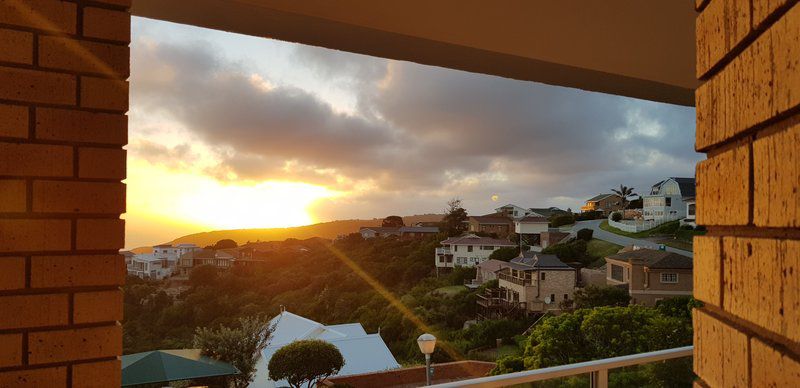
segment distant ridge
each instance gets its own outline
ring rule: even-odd
[[[192,243],[202,247],[213,244],[222,239],[231,239],[241,244],[258,241],[282,241],[288,238],[305,239],[313,237],[319,237],[329,239],[335,238],[339,235],[357,232],[361,226],[378,226],[381,222],[381,218],[369,219],[339,220],[303,226],[282,228],[246,229],[223,230],[197,233],[187,235],[168,242],[169,244]],[[409,225],[418,222],[436,222],[442,220],[443,214],[424,214],[423,215],[403,216],[404,224]],[[140,247],[133,250],[138,253],[143,253],[149,251],[151,247]]]

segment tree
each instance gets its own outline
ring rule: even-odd
[[[234,388],[245,388],[254,380],[256,369],[256,364],[262,352],[267,345],[271,336],[273,328],[269,325],[269,321],[261,316],[252,316],[239,319],[239,327],[234,328],[222,327],[218,329],[202,328],[197,328],[193,340],[194,347],[201,349],[201,353],[215,359],[230,363],[240,371],[239,375],[234,376],[233,383]]]
[[[466,222],[468,218],[467,211],[463,208],[461,199],[454,198],[447,202],[447,207],[443,221],[443,228],[449,236],[458,236],[467,230]]]
[[[405,226],[402,217],[394,215],[392,215],[387,217],[382,220],[382,227],[401,227]]]
[[[591,240],[593,236],[593,230],[591,229],[583,228],[585,229],[580,229],[577,233],[577,238],[580,240],[586,241],[587,242]]]
[[[622,213],[618,212],[613,212],[612,215],[612,220],[616,222],[620,222],[623,218],[623,217]]]
[[[216,244],[212,247],[215,249],[229,249],[236,248],[239,246],[238,245],[234,240],[230,239],[223,239],[216,242]]]
[[[626,290],[618,287],[608,286],[598,286],[590,285],[582,289],[578,289],[574,294],[574,299],[575,307],[579,309],[586,308],[591,308],[605,306],[627,306],[630,300],[630,296]]]
[[[620,197],[621,202],[623,209],[626,209],[629,202],[628,198],[634,196],[638,195],[633,192],[634,188],[625,186],[624,185],[620,185],[619,189],[611,189],[613,193]]]
[[[514,258],[519,256],[519,252],[518,248],[514,247],[503,247],[505,248],[500,248],[494,251],[490,254],[489,259],[498,260],[507,262]]]
[[[274,381],[285,380],[293,387],[300,388],[305,384],[309,388],[316,383],[339,372],[344,365],[345,361],[338,349],[330,343],[320,340],[300,340],[291,343],[279,349],[271,358],[268,366],[270,379]]]

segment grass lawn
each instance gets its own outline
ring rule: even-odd
[[[594,259],[588,266],[590,268],[596,268],[602,266],[605,262],[604,257],[617,253],[622,247],[622,246],[602,240],[597,239],[593,239],[588,242],[586,254]]]
[[[459,293],[464,290],[467,290],[467,287],[462,285],[454,285],[452,286],[447,286],[438,288],[432,291],[432,293],[440,294],[441,295],[451,297]]]
[[[704,235],[707,231],[687,230],[678,228],[679,221],[668,222],[651,229],[639,232],[633,233],[620,230],[609,225],[607,220],[600,224],[600,229],[616,234],[633,238],[642,239],[654,237],[663,237],[663,242],[660,238],[657,242],[679,249],[692,251],[692,245],[693,237],[697,235]]]
[[[495,348],[486,349],[481,351],[470,352],[469,356],[474,358],[480,360],[494,361],[498,359],[509,355],[513,355],[521,353],[521,349],[513,344],[504,344],[499,349]]]

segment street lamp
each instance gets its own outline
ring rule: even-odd
[[[417,341],[421,352],[425,355],[426,363],[426,385],[430,386],[432,377],[431,358],[431,354],[435,351],[436,339],[432,334],[424,333],[418,337]]]

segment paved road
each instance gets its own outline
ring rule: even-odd
[[[594,230],[593,237],[602,240],[623,246],[634,245],[656,249],[658,249],[658,244],[647,240],[637,239],[619,235],[600,229],[599,225],[604,220],[591,220],[587,221],[577,221],[573,228],[573,234],[579,230],[585,228]],[[693,252],[674,248],[667,246],[666,251],[677,253],[689,257],[693,257]]]

